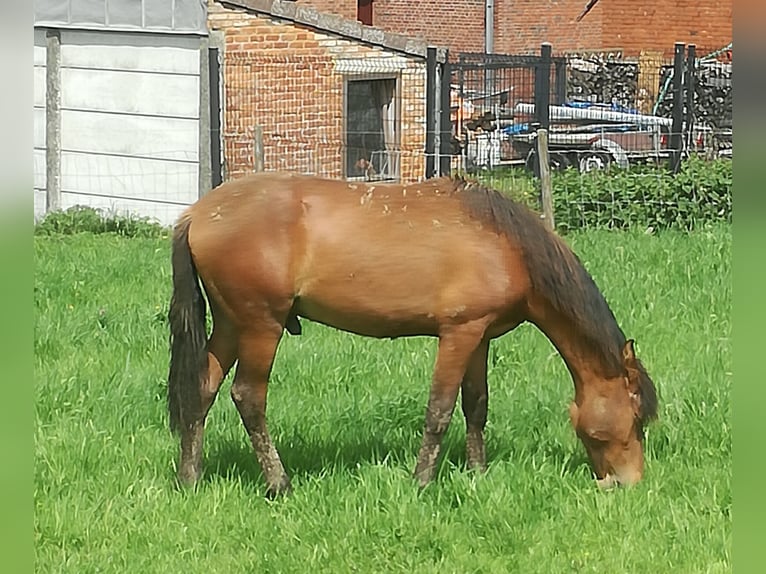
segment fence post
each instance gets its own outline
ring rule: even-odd
[[[425,152],[426,156],[425,179],[432,178],[435,173],[436,145],[437,115],[437,87],[436,83],[437,51],[435,47],[427,47],[426,70],[426,131]]]
[[[200,198],[213,187],[212,183],[211,126],[211,107],[210,56],[210,42],[208,37],[200,38],[199,55],[199,138],[198,198]]]
[[[450,108],[451,104],[450,92],[451,88],[451,65],[449,61],[449,52],[445,50],[445,60],[442,66],[440,114],[440,140],[439,175],[444,176],[449,176],[451,171],[451,145],[452,129],[451,112]]]
[[[673,95],[672,118],[672,122],[670,138],[670,146],[671,150],[670,159],[670,168],[673,173],[677,173],[680,168],[681,160],[681,153],[683,142],[682,136],[684,104],[683,98],[684,60],[684,52],[685,44],[678,41],[675,45],[672,90]]]
[[[553,207],[550,166],[548,144],[548,131],[545,129],[538,129],[536,141],[537,151],[537,156],[539,161],[541,192],[541,204],[543,212],[544,223],[549,230],[555,230],[555,225]]]
[[[61,63],[60,34],[58,30],[48,30],[46,37],[46,212],[55,211],[61,209]]]
[[[541,128],[545,130],[549,129],[550,80],[551,60],[552,47],[550,43],[546,42],[541,44],[541,55],[540,59],[535,67],[535,91],[534,95],[535,105],[535,123]],[[534,157],[535,166],[533,166],[535,172],[540,173],[542,165],[539,152]]]
[[[220,73],[219,48],[215,47],[210,47],[208,53],[210,119],[210,131],[211,179],[211,187],[214,188],[220,185],[223,180],[223,173],[221,157],[221,113],[220,90]]]
[[[535,69],[535,112],[536,120],[542,129],[549,129],[550,77],[552,58],[552,45],[547,42],[541,43],[541,59]]]
[[[253,168],[255,172],[259,172],[264,171],[264,165],[265,159],[263,137],[263,127],[259,125],[254,125],[254,163]]]
[[[556,92],[555,105],[564,105],[567,97],[567,61],[565,60],[560,62],[557,62],[555,67],[556,71],[555,78],[556,76],[556,87],[555,94]]]
[[[696,44],[690,44],[687,49],[685,99],[686,112],[685,116],[686,144],[687,150],[691,150],[693,143],[694,133],[695,92],[696,88]]]

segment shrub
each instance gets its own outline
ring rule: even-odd
[[[92,207],[77,205],[66,210],[52,212],[46,215],[35,227],[35,234],[42,235],[89,233],[97,234],[104,233],[110,233],[126,237],[164,237],[168,235],[169,230],[150,218],[131,215],[124,215],[110,214]]]
[[[732,169],[730,160],[707,161],[693,157],[683,162],[679,173],[675,175],[663,168],[643,166],[624,170],[597,171],[581,174],[572,169],[554,175],[552,179],[555,218],[557,226],[563,231],[582,228],[597,228],[620,229],[639,226],[648,229],[674,229],[692,230],[716,221],[731,221],[731,205]]]
[[[679,173],[675,175],[663,167],[651,166],[633,166],[628,170],[616,169],[589,172],[583,175],[574,169],[552,173],[552,187],[555,222],[560,232],[584,228],[624,229],[634,227],[657,230],[670,228],[688,230],[700,228],[714,221],[731,221],[732,195],[732,162],[727,159],[708,161],[694,156],[683,162]],[[539,182],[526,173],[515,169],[484,173],[478,178],[539,212]]]

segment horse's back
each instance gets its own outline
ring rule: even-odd
[[[441,179],[407,186],[331,180],[297,175],[262,173],[227,183],[208,194],[191,208],[190,244],[204,282],[206,275],[223,296],[240,297],[246,284],[251,294],[272,301],[291,301],[297,314],[350,331],[376,336],[395,336],[409,334],[435,334],[446,321],[469,321],[494,312],[520,298],[526,288],[522,277],[512,277],[513,266],[519,266],[520,254],[506,239],[464,209],[449,180]]]

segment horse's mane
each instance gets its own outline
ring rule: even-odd
[[[602,357],[608,369],[616,376],[624,373],[622,353],[626,340],[605,298],[578,257],[556,234],[549,231],[542,223],[540,216],[526,207],[495,190],[478,183],[455,178],[453,182],[454,190],[469,213],[480,220],[493,226],[496,231],[514,240],[521,246],[533,288],[559,312],[581,326],[586,338]],[[640,361],[636,360],[638,370],[641,399],[640,419],[643,424],[657,416],[657,400],[656,389]]]

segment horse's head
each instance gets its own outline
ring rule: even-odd
[[[657,400],[655,388],[634,352],[633,341],[629,339],[623,349],[624,374],[617,378],[592,381],[582,387],[575,402],[570,405],[570,418],[578,437],[582,440],[597,477],[598,486],[606,488],[620,484],[633,485],[641,479],[644,466],[643,439],[643,428],[648,421],[656,416]]]

